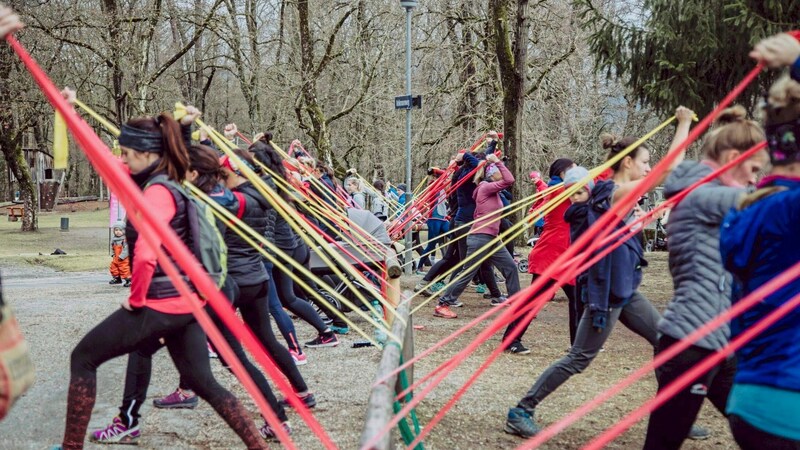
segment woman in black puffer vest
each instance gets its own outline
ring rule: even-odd
[[[319,334],[314,340],[304,343],[308,347],[330,347],[338,345],[338,339],[331,329],[323,321],[311,303],[298,298],[295,294],[294,283],[288,272],[295,272],[289,265],[273,268],[272,273],[280,302],[283,306],[315,328]],[[271,241],[280,249],[296,261],[307,266],[310,258],[309,248],[305,243],[295,232],[284,218],[279,213],[275,219],[274,228],[271,232]],[[280,157],[270,144],[271,134],[267,133],[261,140],[255,142],[250,146],[249,151],[254,154],[256,159],[266,166],[273,173],[285,179],[285,171]],[[300,361],[305,361],[303,357]]]

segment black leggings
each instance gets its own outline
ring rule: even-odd
[[[289,270],[294,271],[289,265],[278,267],[273,267],[272,273],[278,292],[278,296],[282,305],[297,316],[315,328],[320,335],[328,329],[328,328],[312,305],[306,301],[299,299],[295,294],[294,282],[290,276],[283,270]],[[303,243],[292,250],[285,250],[290,257],[303,265],[307,265],[310,257],[308,246]]]
[[[164,345],[157,338],[131,354],[128,359],[123,400],[120,410],[120,417],[129,426],[137,424],[140,417],[139,411],[146,398],[152,371],[152,355]],[[232,350],[260,391],[267,401],[270,407],[281,421],[286,421],[287,417],[284,408],[277,400],[264,375],[247,357],[240,342],[235,338],[233,334],[222,322],[210,306],[205,308],[208,313]],[[222,289],[227,298],[236,298],[238,288],[230,278],[225,284]],[[181,389],[192,389],[190,381],[181,374],[180,383]],[[220,354],[220,361],[226,368],[231,369]]]
[[[578,322],[582,313],[582,308],[575,294],[575,287],[570,285],[564,284],[562,289],[568,299],[569,306],[569,322],[570,346],[574,343]],[[523,321],[524,317],[531,311],[528,311],[519,318],[510,323],[503,335],[504,340],[517,327],[522,327],[522,330],[509,345],[515,342],[521,344],[522,337],[529,327],[531,320]],[[532,299],[553,286],[554,280],[550,280],[543,286],[544,287],[530,298]],[[532,274],[531,281],[532,285],[539,276],[536,274]],[[521,304],[518,307],[519,309],[525,305]],[[580,309],[580,315],[578,312]]]
[[[96,370],[104,362],[137,350],[144,345],[151,345],[161,337],[165,338],[167,347],[174,364],[181,375],[197,394],[212,406],[249,448],[266,448],[248,413],[241,404],[232,394],[217,383],[211,372],[206,345],[206,337],[202,329],[191,314],[166,314],[145,307],[130,311],[119,309],[90,331],[78,344],[71,354],[71,375],[68,395],[65,433],[63,443],[63,449],[82,449],[96,396]]]

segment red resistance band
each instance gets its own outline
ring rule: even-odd
[[[164,246],[226,325],[251,353],[280,388],[286,393],[290,403],[294,406],[327,448],[336,447],[300,400],[292,392],[291,388],[283,378],[249,328],[238,321],[230,305],[173,230],[159,224],[144,202],[142,194],[130,178],[118,176],[123,171],[107,147],[64,99],[47,76],[14,37],[9,35],[5,38],[30,72],[48,100],[62,115],[76,140],[103,179],[115,193],[127,210],[132,211],[131,220],[141,229],[143,238],[156,244],[156,234],[161,238]],[[164,263],[164,269],[193,308],[193,312],[215,345],[232,364],[232,368],[259,405],[265,418],[277,420],[242,366],[203,310],[200,302],[192,301],[185,283],[165,256],[163,249],[156,247]]]
[[[737,158],[694,183],[679,194],[671,198],[649,213],[604,239],[601,245],[605,246],[601,252],[590,261],[582,264],[576,273],[582,273],[628,239],[633,237],[639,231],[634,231],[637,224],[643,224],[648,218],[652,219],[657,212],[681,201],[691,192],[698,187],[716,178],[721,174],[751,157],[766,146],[765,141],[752,147]],[[466,390],[489,365],[502,353],[503,349],[517,337],[519,332],[515,329],[487,359],[469,380],[429,423],[425,430],[430,429],[439,422]],[[535,298],[532,302],[517,309],[514,315],[515,319],[525,315],[524,321],[532,320],[545,304],[565,282],[568,278],[562,276],[547,292]],[[538,445],[573,423],[592,409],[590,409],[564,420],[564,424],[550,434],[540,433],[536,436]],[[579,256],[568,263],[578,265],[581,259],[586,259]],[[419,440],[430,432],[425,431],[418,436]],[[625,232],[629,233],[623,239],[616,239]],[[418,384],[431,377],[429,375],[419,380]],[[606,399],[611,397],[609,390],[600,395],[609,395]],[[434,372],[439,372],[443,368],[437,368]],[[618,392],[624,388],[620,388]]]
[[[622,214],[620,213],[631,208],[642,194],[650,189],[658,176],[670,167],[675,159],[694,141],[704,132],[719,113],[731,103],[759,74],[764,65],[758,64],[720,103],[715,110],[700,122],[683,142],[664,157],[648,176],[620,200],[572,245],[530,286],[514,295],[509,301],[512,308],[508,308],[484,330],[479,334],[477,338],[445,364],[453,363],[453,366],[439,376],[410,402],[405,405],[397,415],[393,417],[376,438],[388,432],[404,417],[454,368],[458,361],[462,361],[509,320],[511,314],[521,301],[520,299],[529,297],[531,293],[541,291],[549,279],[564,278],[571,278],[575,276],[575,267],[568,267],[569,275],[555,276],[558,270],[564,268],[564,264],[575,256],[588,245],[589,250],[583,251],[587,258],[605,236],[613,229],[612,225]],[[366,446],[373,445],[370,441]],[[555,291],[551,287],[548,291]]]

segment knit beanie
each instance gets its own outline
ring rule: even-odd
[[[581,166],[576,166],[566,171],[565,175],[564,184],[566,188],[577,183],[590,175],[587,169]],[[590,192],[594,187],[595,183],[593,179],[589,178],[589,181],[585,184]]]

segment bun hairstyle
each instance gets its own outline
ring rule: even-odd
[[[216,151],[210,147],[203,145],[193,145],[189,148],[190,170],[198,171],[198,177],[194,180],[194,184],[205,193],[210,193],[219,181],[220,162]]]
[[[156,117],[140,117],[129,120],[126,125],[133,128],[151,133],[161,133],[161,159],[155,170],[165,172],[169,179],[179,183],[183,181],[189,166],[189,157],[187,147],[184,141],[181,125],[168,113],[163,112]],[[140,151],[135,148],[133,150]]]
[[[783,75],[771,87],[766,97],[766,103],[764,107],[764,122],[769,148],[770,159],[773,166],[784,166],[800,162],[800,143],[797,138],[800,134],[800,83],[793,80],[787,75]]]
[[[782,124],[796,120],[800,117],[800,83],[793,80],[787,75],[782,75],[771,87],[768,92],[766,99],[764,122],[766,126]]]
[[[622,137],[607,133],[600,134],[602,148],[609,150],[608,151],[606,161],[611,159],[618,154],[636,142],[636,138],[630,136]],[[637,157],[640,151],[649,149],[644,145],[640,145],[626,155],[634,159]],[[618,171],[624,158],[623,158],[610,167],[614,172]]]
[[[736,150],[743,152],[765,139],[764,131],[757,122],[747,119],[747,111],[740,105],[736,105],[723,111],[714,122],[715,129],[707,136],[701,148],[705,158],[719,162],[723,154],[729,150]]]

